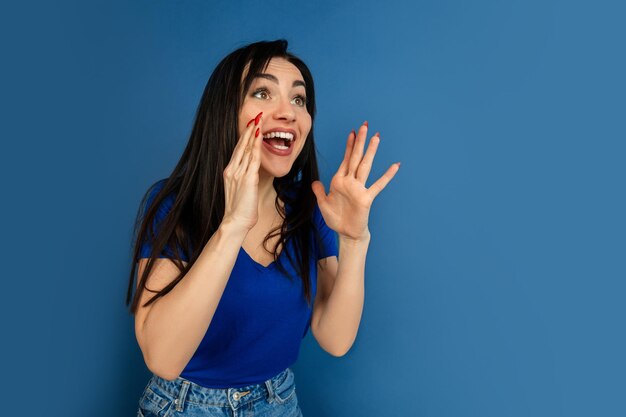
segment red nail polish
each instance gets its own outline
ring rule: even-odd
[[[250,124],[254,121],[255,121],[255,119],[251,119],[247,124],[246,128],[247,126],[248,128]]]
[[[258,127],[255,134],[255,138],[258,137],[259,132],[259,128]]]
[[[376,132],[374,136],[376,136],[380,137],[379,132]]]
[[[258,125],[259,122],[263,112],[261,112],[256,116],[255,121],[255,126]]]
[[[351,132],[351,133],[356,136],[355,130],[353,128]]]
[[[367,127],[368,127],[368,123],[366,120],[363,124]]]

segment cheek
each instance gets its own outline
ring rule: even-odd
[[[239,119],[240,127],[244,128],[241,130],[245,130],[246,125],[248,121],[255,118],[257,114],[261,111],[257,107],[246,102],[242,107],[239,114]]]

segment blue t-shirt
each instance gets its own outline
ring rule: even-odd
[[[283,276],[275,261],[265,267],[255,261],[241,247],[228,281],[209,327],[196,351],[180,376],[207,388],[234,388],[261,383],[294,364],[298,357],[301,342],[310,327],[312,309],[308,305],[304,296],[302,282],[284,252],[289,250],[293,260],[297,259],[291,242],[278,254],[282,264],[292,277]],[[311,294],[314,301],[317,287],[317,260],[332,256],[338,256],[337,234],[326,225],[316,203],[314,213],[314,223],[320,233],[322,244],[319,248],[312,233],[310,239],[313,254],[310,264]],[[164,201],[158,212],[159,219],[166,215],[173,202],[173,195]],[[142,244],[140,257],[150,257],[150,242]],[[153,190],[147,201],[148,206],[164,183],[163,179]],[[167,248],[159,257],[169,257],[165,254],[171,251]]]

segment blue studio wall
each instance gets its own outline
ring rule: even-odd
[[[4,36],[2,154],[3,201],[2,205],[5,354],[5,415],[90,416],[132,416],[149,375],[135,338],[133,321],[124,304],[130,261],[131,230],[141,196],[151,183],[169,174],[186,144],[200,95],[215,65],[230,51],[255,40],[285,38],[312,69],[317,88],[318,114],[315,127],[323,182],[327,186],[343,157],[346,135],[364,121],[382,137],[368,186],[394,162],[402,161],[401,170],[374,202],[370,218],[371,241],[366,264],[364,313],[357,338],[349,353],[338,359],[321,350],[309,331],[294,369],[301,407],[306,417],[369,416],[495,417],[626,416],[625,255],[626,251],[625,38],[623,3],[606,1],[433,1],[348,1],[336,2],[167,1],[22,3],[5,8],[0,31]]]

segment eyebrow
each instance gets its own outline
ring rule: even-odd
[[[277,84],[279,84],[278,78],[271,74],[262,73],[258,73],[253,76],[253,80],[257,78],[262,78],[267,79]],[[295,80],[292,85],[292,87],[301,86],[306,88],[306,85],[304,81],[300,80]]]

